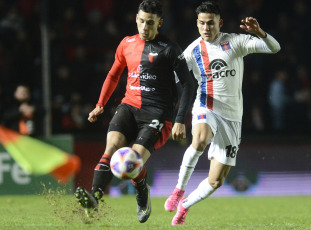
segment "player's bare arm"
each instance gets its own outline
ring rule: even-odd
[[[100,106],[96,106],[96,107],[93,111],[92,110],[89,114],[88,120],[93,123],[93,122],[97,121],[97,116],[103,113],[104,112],[104,108]]]
[[[240,25],[240,29],[241,28],[247,32],[250,33],[254,34],[262,38],[265,38],[267,36],[266,34],[261,28],[258,22],[255,18],[251,17],[246,17],[246,18],[241,20],[241,22],[245,25]]]
[[[177,123],[175,123],[172,130],[172,136],[173,140],[179,141],[186,138],[186,129],[185,124]]]

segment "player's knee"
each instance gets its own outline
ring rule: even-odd
[[[204,150],[208,144],[209,143],[207,139],[205,138],[195,138],[197,139],[193,139],[192,144],[193,148],[197,150],[198,151],[204,151]]]

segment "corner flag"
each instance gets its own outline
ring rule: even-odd
[[[71,155],[53,146],[32,137],[19,134],[18,132],[11,130],[0,125],[0,142],[6,150],[10,153],[12,157],[20,166],[24,171],[33,175],[41,175],[50,174],[57,180],[61,183],[66,183],[73,174],[77,173],[80,168],[81,163],[79,156]]]

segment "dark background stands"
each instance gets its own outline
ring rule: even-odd
[[[96,124],[87,123],[87,116],[96,103],[104,80],[113,62],[116,48],[123,37],[137,33],[135,18],[139,1],[135,0],[54,0],[49,2],[49,15],[51,60],[52,96],[52,116],[53,134],[66,133],[82,134],[93,133],[105,133],[107,129],[107,124],[114,112],[115,107],[120,101],[123,96],[126,76],[124,76],[106,107],[103,115]],[[303,134],[310,133],[311,123],[311,82],[310,72],[311,60],[308,42],[311,38],[311,33],[306,26],[310,24],[311,2],[304,0],[291,1],[243,0],[225,1],[219,1],[223,9],[222,16],[224,20],[223,32],[230,32],[241,33],[239,26],[242,18],[246,16],[256,17],[263,29],[275,37],[281,45],[282,49],[277,55],[251,55],[245,58],[245,70],[243,87],[244,99],[244,113],[243,134],[283,132]],[[40,17],[40,0],[0,0],[0,110],[9,103],[16,86],[21,83],[33,86],[31,92],[34,103],[41,104],[42,100],[41,58]],[[196,26],[196,18],[195,9],[201,1],[195,0],[163,0],[164,10],[164,25],[160,31],[179,43],[183,50],[199,36]],[[282,87],[286,100],[281,110],[274,107],[275,103],[283,94],[274,95],[277,91],[270,91],[281,78]],[[187,122],[189,127],[192,122]]]
[[[42,118],[44,113],[40,105],[34,104],[31,99],[31,90],[29,86],[23,85],[18,85],[15,90],[11,100],[6,104],[4,104],[1,113],[2,115],[1,124],[13,130],[17,131],[22,134],[26,135],[35,136],[42,135],[43,131],[42,126]]]

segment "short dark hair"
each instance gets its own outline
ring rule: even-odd
[[[138,11],[141,10],[144,12],[149,13],[155,14],[159,17],[161,18],[162,16],[162,5],[159,1],[155,0],[143,0],[145,1],[141,2],[138,8]]]
[[[197,15],[199,15],[201,13],[212,13],[217,15],[221,15],[219,14],[221,13],[219,5],[216,2],[212,1],[208,1],[206,2],[202,2],[201,5],[198,6],[196,10]]]

